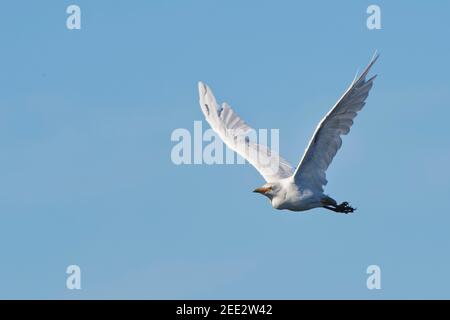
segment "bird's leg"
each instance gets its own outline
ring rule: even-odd
[[[335,212],[339,212],[347,214],[349,213],[353,213],[356,209],[350,206],[348,202],[343,202],[336,207],[337,211]]]
[[[331,210],[335,212],[349,214],[347,213],[352,213],[357,209],[352,207],[351,207],[348,202],[344,202],[338,205],[324,205],[323,207],[329,210]]]
[[[337,211],[336,207],[329,205],[324,205],[326,206],[322,206],[325,208],[332,211],[337,212]]]

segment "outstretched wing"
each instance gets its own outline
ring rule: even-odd
[[[231,108],[228,104],[224,103],[219,107],[210,88],[201,82],[198,83],[199,88],[200,105],[207,121],[215,132],[229,148],[236,152],[254,166],[267,182],[271,182],[292,176],[293,170],[290,164],[276,153],[271,151],[268,147],[255,142],[256,131],[244,122]]]
[[[319,191],[323,191],[323,186],[327,184],[326,175],[326,171],[340,147],[342,143],[341,135],[348,134],[358,111],[362,110],[376,75],[368,80],[366,78],[369,71],[378,58],[376,54],[360,76],[354,80],[348,89],[335,105],[321,121],[317,127],[301,160],[294,174],[295,183],[299,186],[307,187]]]

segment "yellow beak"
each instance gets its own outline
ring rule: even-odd
[[[259,187],[261,188],[256,188],[253,192],[257,193],[264,194],[270,190],[270,188],[264,187]]]

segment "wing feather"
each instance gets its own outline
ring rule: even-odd
[[[238,116],[228,104],[224,103],[220,108],[210,88],[201,82],[199,82],[200,105],[205,117],[207,121],[215,132],[229,148],[240,155],[256,168],[267,182],[271,182],[292,176],[293,172],[292,166],[285,160],[266,146],[251,140],[252,133],[257,133],[245,121]]]
[[[379,57],[375,54],[370,63],[359,77],[355,79],[344,94],[322,120],[317,127],[294,174],[295,183],[300,187],[304,187],[323,192],[323,186],[327,184],[326,175],[326,171],[342,144],[341,135],[345,135],[349,133],[350,129],[353,124],[353,120],[364,106],[376,75],[367,80],[366,79],[368,72]]]

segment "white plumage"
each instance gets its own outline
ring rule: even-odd
[[[356,77],[343,95],[320,122],[315,131],[296,169],[280,156],[274,153],[265,146],[254,142],[248,137],[253,129],[236,114],[228,104],[224,103],[219,107],[210,88],[201,82],[199,84],[200,105],[207,121],[212,128],[227,146],[243,157],[254,166],[267,182],[264,186],[258,188],[254,191],[269,197],[274,208],[296,211],[302,211],[318,207],[323,207],[338,212],[348,213],[355,210],[345,202],[338,205],[335,200],[323,193],[323,187],[327,184],[326,171],[340,147],[342,143],[341,135],[348,134],[358,112],[363,108],[376,75],[366,80],[369,71],[378,58],[376,54],[360,76]]]

